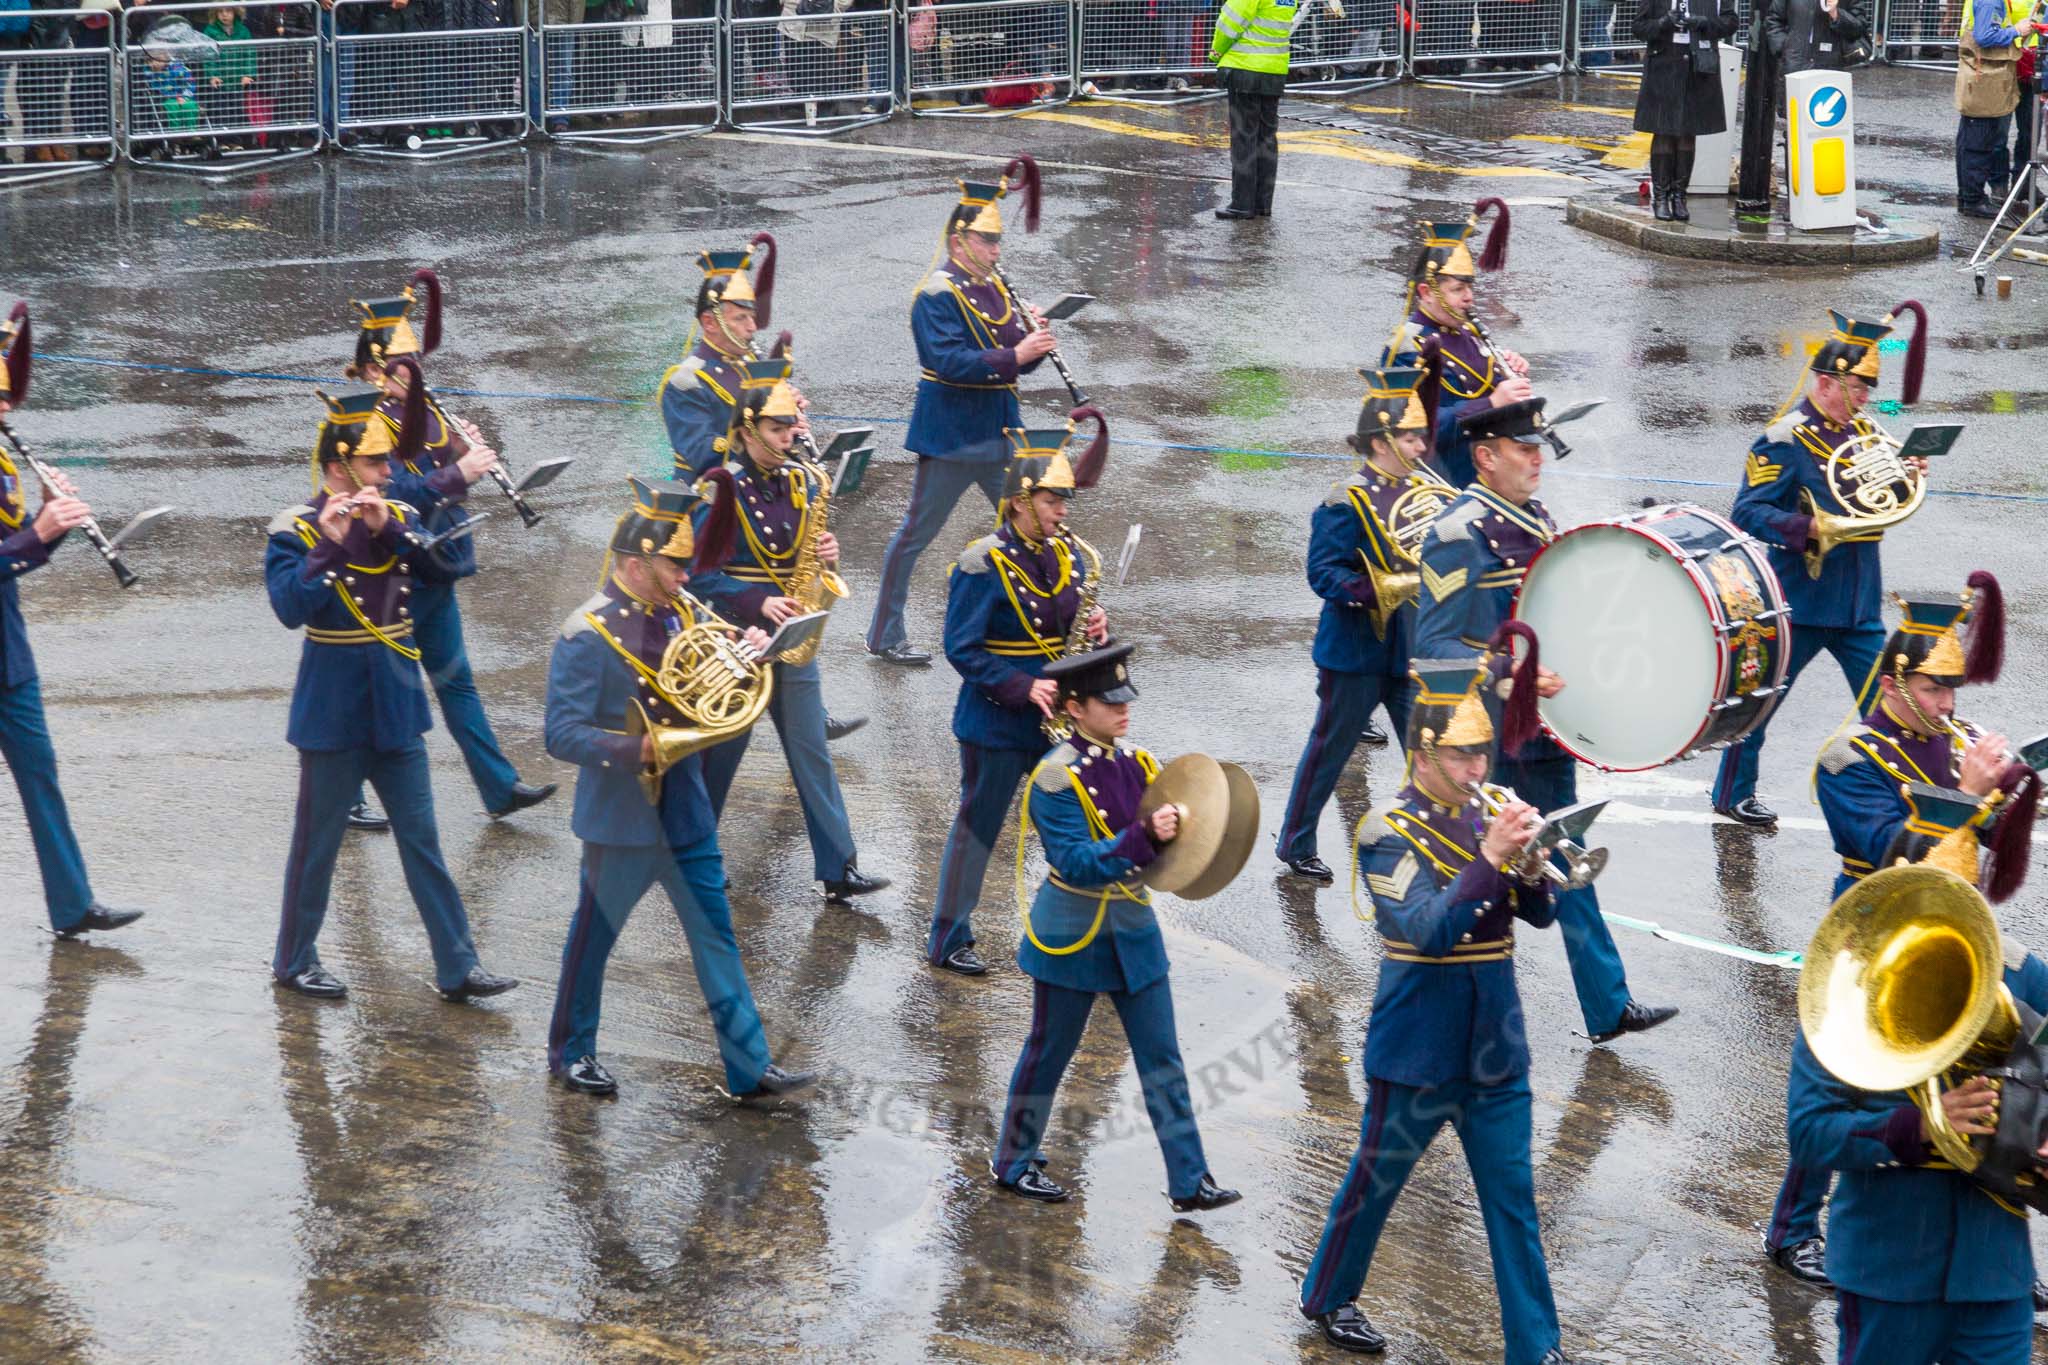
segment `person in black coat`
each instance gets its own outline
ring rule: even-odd
[[[1863,42],[1871,32],[1872,0],[1771,0],[1764,18],[1765,40],[1772,55],[1780,60],[1784,75],[1810,70],[1844,70],[1850,50]]]
[[[1635,130],[1652,134],[1651,157],[1654,216],[1660,220],[1689,220],[1685,189],[1692,173],[1697,136],[1726,131],[1717,49],[1718,41],[1732,37],[1740,24],[1734,0],[1646,0],[1633,24],[1633,35],[1645,45],[1645,57],[1634,122]]]

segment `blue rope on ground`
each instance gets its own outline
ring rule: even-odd
[[[321,376],[161,364],[36,351],[35,360],[109,368],[223,378],[334,385],[354,382],[343,376]],[[1355,453],[1286,451],[1118,437],[1123,444],[1158,449],[1268,459],[1356,462]],[[649,406],[654,400],[538,391],[501,391],[448,387],[434,390],[447,396],[579,403],[618,406]],[[1664,486],[1728,490],[1733,483],[1598,471],[1559,469],[1566,476]],[[2048,496],[1949,489],[1929,489],[1929,497],[2048,505]],[[908,419],[865,415],[818,413],[818,419],[852,424],[906,426]]]

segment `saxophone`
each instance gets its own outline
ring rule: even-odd
[[[1101,586],[1101,565],[1099,553],[1090,544],[1069,530],[1066,537],[1084,560],[1086,566],[1076,612],[1061,650],[1061,658],[1088,651],[1087,621],[1096,609]],[[1065,716],[1055,715],[1043,722],[1042,731],[1054,745],[1071,737],[1073,726]]]
[[[818,542],[828,529],[830,496],[828,479],[818,467],[806,461],[797,462],[816,482],[815,504],[808,519],[809,530],[800,546],[787,583],[786,594],[800,603],[805,614],[829,610],[849,595],[849,588],[839,573],[823,566],[818,553]],[[785,653],[779,661],[793,665],[807,664],[814,659],[822,642],[822,632],[800,646]]]

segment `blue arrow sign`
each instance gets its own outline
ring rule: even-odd
[[[1809,101],[1809,117],[1814,126],[1824,128],[1835,126],[1845,118],[1848,107],[1848,92],[1840,86],[1829,86],[1816,91]]]

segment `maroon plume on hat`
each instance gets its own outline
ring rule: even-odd
[[[1002,179],[1018,188],[1024,205],[1024,226],[1027,233],[1035,233],[1039,228],[1042,199],[1041,176],[1036,160],[1028,154],[1019,154],[1005,166]]]
[[[764,230],[756,233],[750,240],[749,247],[762,249],[763,258],[756,275],[753,286],[755,295],[754,314],[757,326],[764,328],[770,325],[778,246],[772,234]]]
[[[406,388],[401,410],[402,414],[393,457],[394,462],[416,464],[425,448],[427,412],[426,386],[422,368],[414,355],[403,355],[389,359],[386,373],[405,376]]]
[[[1996,577],[1989,571],[1979,570],[1970,574],[1967,583],[1973,594],[1967,628],[1965,682],[1972,684],[1996,681],[2002,669],[2005,635],[2005,609],[2001,587]]]
[[[16,301],[8,318],[17,331],[5,355],[8,384],[8,395],[12,406],[20,407],[25,400],[30,380],[32,359],[32,330],[28,306],[25,301]]]
[[[1109,447],[1109,431],[1105,416],[1091,404],[1073,408],[1068,415],[1070,422],[1078,423],[1090,419],[1096,424],[1096,431],[1089,444],[1073,462],[1075,486],[1078,491],[1092,489],[1099,481],[1104,471]]]
[[[1506,265],[1510,226],[1510,211],[1505,199],[1497,197],[1485,197],[1476,202],[1473,210],[1475,219],[1492,210],[1494,216],[1483,249],[1476,263],[1477,269],[1484,272],[1493,272],[1502,269]]]
[[[2006,901],[2022,887],[2030,858],[2031,837],[2039,802],[2040,774],[2023,762],[2009,764],[1998,787],[2006,796],[1989,840],[1989,856],[1984,894],[1994,903]]]
[[[1536,632],[1525,622],[1511,619],[1501,623],[1488,642],[1488,649],[1501,655],[1505,673],[1510,679],[1510,688],[1503,707],[1500,739],[1503,753],[1512,756],[1540,733],[1541,724],[1537,706],[1537,679],[1539,659],[1539,644]],[[1514,658],[1513,643],[1517,638],[1524,642],[1526,650],[1518,664]]]
[[[424,290],[425,296],[425,313],[419,336],[420,354],[430,354],[440,347],[442,336],[443,294],[441,283],[435,271],[421,267],[413,272],[409,283]]]
[[[724,567],[735,551],[738,537],[737,484],[732,472],[721,464],[707,471],[699,483],[711,485],[714,494],[708,514],[697,529],[691,571],[698,574],[715,572]]]
[[[1928,340],[1928,315],[1924,305],[1915,300],[1906,300],[1891,311],[1892,319],[1911,314],[1914,320],[1914,330],[1908,348],[1903,377],[1902,403],[1910,405],[1919,401],[1924,374]]]

